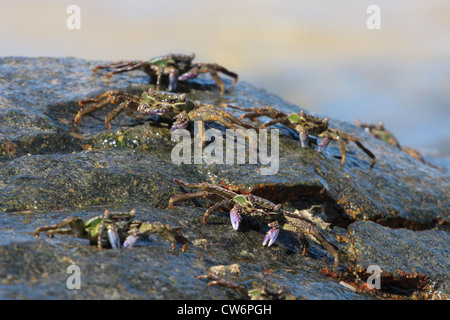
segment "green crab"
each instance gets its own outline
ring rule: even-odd
[[[300,211],[291,212],[282,209],[280,204],[276,204],[264,198],[250,194],[240,194],[225,187],[206,183],[187,183],[177,179],[173,180],[180,186],[192,189],[200,189],[201,191],[174,196],[169,199],[169,208],[173,207],[175,203],[200,197],[204,197],[216,203],[208,208],[203,217],[203,222],[205,225],[209,215],[220,208],[226,208],[230,213],[231,224],[234,230],[238,230],[241,219],[245,216],[255,218],[268,225],[271,229],[266,234],[263,241],[263,246],[271,246],[277,238],[281,229],[296,232],[303,249],[302,254],[306,255],[309,248],[309,244],[306,238],[305,233],[314,237],[328,252],[334,256],[335,268],[339,263],[339,257],[340,253],[339,248],[325,238],[325,237],[311,221]]]
[[[171,243],[173,250],[175,250],[178,242],[182,244],[182,253],[187,248],[188,242],[186,238],[179,234],[180,228],[178,227],[174,228],[161,222],[151,222],[135,220],[136,210],[134,209],[129,213],[113,214],[106,210],[102,215],[92,218],[85,222],[80,218],[74,217],[69,217],[57,224],[37,228],[34,233],[36,237],[39,237],[40,233],[44,231],[47,236],[52,237],[56,234],[72,234],[79,238],[88,239],[91,245],[97,245],[100,250],[104,247],[111,247],[116,250],[121,247],[126,248],[132,248],[138,240],[140,238],[156,233]]]
[[[288,114],[269,106],[254,108],[243,108],[227,104],[222,104],[221,107],[226,107],[240,110],[246,112],[237,119],[241,120],[247,118],[255,119],[259,117],[266,116],[273,119],[261,125],[260,129],[265,128],[278,123],[295,130],[299,133],[300,142],[303,148],[308,147],[309,139],[311,135],[316,136],[322,139],[318,147],[319,152],[324,151],[331,141],[337,141],[341,155],[341,166],[346,162],[346,151],[345,146],[350,141],[354,142],[357,146],[371,158],[371,168],[376,164],[376,158],[373,153],[369,150],[355,137],[340,130],[329,128],[328,123],[328,118],[321,118],[306,114],[303,110],[299,113]]]
[[[152,79],[156,79],[156,90],[160,91],[161,80],[163,76],[168,76],[169,80],[168,91],[175,91],[178,85],[178,81],[183,81],[197,77],[200,73],[210,73],[219,88],[220,86],[222,96],[225,91],[225,86],[223,81],[218,75],[219,71],[233,78],[233,88],[237,81],[238,75],[215,63],[191,63],[195,57],[194,53],[190,55],[169,53],[170,54],[153,58],[147,61],[128,61],[122,60],[114,63],[99,65],[93,68],[94,72],[100,69],[114,69],[106,75],[108,79],[115,74],[136,70],[141,70],[147,73]]]
[[[202,104],[196,103],[186,98],[186,94],[178,94],[155,91],[150,88],[148,91],[143,93],[141,97],[126,92],[114,90],[107,91],[92,99],[80,100],[79,104],[82,109],[77,114],[73,122],[78,125],[80,123],[82,116],[92,113],[110,104],[118,105],[105,117],[105,124],[106,128],[111,129],[110,122],[117,117],[120,113],[124,111],[130,116],[139,119],[143,116],[135,115],[136,111],[143,115],[158,116],[170,119],[174,121],[171,131],[182,128],[186,128],[190,121],[217,122],[226,127],[234,129],[241,128],[251,128],[256,129],[255,127],[239,120],[227,112],[218,108],[211,104]]]

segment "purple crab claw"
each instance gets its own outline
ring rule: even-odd
[[[194,78],[198,75],[199,71],[200,70],[196,67],[190,71],[183,74],[178,77],[178,80],[183,81],[185,81]]]
[[[188,126],[190,119],[185,112],[182,112],[178,114],[174,119],[175,120],[171,128],[171,132],[178,129],[184,129]],[[183,97],[182,98],[183,100]]]
[[[178,78],[176,73],[170,73],[169,76],[169,82],[168,91],[175,91],[177,89],[178,85]]]
[[[119,235],[117,231],[117,229],[113,229],[111,228],[109,229],[108,230],[108,238],[113,249],[117,249],[120,248],[120,239]]]
[[[138,236],[136,235],[129,235],[126,239],[123,245],[123,248],[133,248],[136,243],[138,239]]]
[[[331,141],[331,139],[327,137],[323,139],[322,140],[320,144],[319,143],[318,151],[320,152],[324,151]]]
[[[299,136],[302,148],[304,148],[308,147],[309,140],[309,136],[308,135],[304,130],[300,130],[299,132]]]
[[[240,218],[241,220],[239,213],[233,207],[230,212],[230,218],[232,225],[232,226],[234,230],[238,230],[240,223]]]
[[[263,245],[264,247],[267,243],[268,248],[269,247],[271,246],[278,236],[280,231],[280,229],[276,228],[272,228],[267,232],[265,237],[263,241]]]
[[[187,120],[186,122],[182,122],[174,123],[171,128],[171,132],[172,132],[178,129],[183,129],[187,128],[188,124]]]

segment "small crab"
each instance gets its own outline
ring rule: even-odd
[[[227,112],[218,108],[211,104],[201,104],[195,103],[186,98],[186,94],[178,94],[154,91],[150,88],[148,91],[143,93],[141,97],[121,91],[111,90],[107,91],[92,99],[80,100],[79,104],[82,109],[78,113],[73,122],[78,125],[81,121],[81,117],[96,111],[110,104],[118,105],[105,117],[105,124],[106,128],[111,129],[110,122],[124,111],[129,115],[138,119],[142,117],[134,114],[135,110],[144,115],[158,116],[174,120],[171,131],[181,128],[186,128],[190,121],[212,122],[211,121],[217,122],[228,128],[236,129],[239,128],[256,128],[239,120]]]
[[[375,125],[376,124],[370,124],[362,123],[359,119],[355,119],[355,125],[360,127],[364,129],[371,135],[376,138],[381,140],[401,150],[402,149],[399,142],[396,138],[391,132],[386,130],[383,123],[381,122]]]
[[[233,88],[237,81],[238,75],[215,63],[192,63],[195,54],[188,55],[182,54],[174,54],[170,54],[153,58],[147,61],[126,61],[122,60],[114,63],[99,65],[93,68],[94,72],[100,69],[114,69],[107,76],[108,79],[115,74],[136,70],[141,70],[145,72],[151,77],[156,79],[156,90],[160,91],[161,80],[162,76],[168,76],[169,80],[168,91],[175,91],[178,85],[178,81],[183,81],[197,77],[201,73],[210,73],[219,88],[220,86],[222,96],[225,91],[225,86],[223,81],[218,75],[219,71],[233,78]]]
[[[260,129],[279,123],[285,126],[295,130],[299,133],[301,144],[303,148],[308,147],[309,137],[313,135],[323,139],[322,140],[318,147],[318,151],[323,152],[332,140],[337,141],[341,155],[341,166],[346,162],[346,152],[345,145],[350,141],[354,142],[356,145],[372,159],[370,168],[372,168],[376,162],[376,158],[373,153],[369,150],[355,137],[340,130],[332,129],[328,127],[328,118],[321,118],[306,114],[303,110],[299,113],[287,114],[272,107],[268,106],[256,108],[243,108],[226,104],[222,104],[221,107],[227,107],[247,112],[239,117],[238,119],[249,118],[253,119],[264,116],[272,118],[272,120],[265,123],[260,126]]]
[[[304,233],[311,234],[327,251],[335,257],[335,266],[337,267],[339,263],[339,249],[333,243],[329,242],[313,223],[304,216],[300,211],[290,212],[282,209],[280,204],[276,204],[264,198],[250,194],[240,194],[221,186],[205,183],[187,183],[175,178],[174,180],[178,185],[192,189],[201,189],[202,191],[173,196],[169,201],[169,208],[172,208],[174,204],[178,202],[196,198],[203,197],[215,202],[215,204],[208,208],[203,217],[203,222],[205,225],[207,219],[210,214],[222,207],[226,208],[230,213],[231,224],[234,230],[238,230],[242,217],[247,216],[255,218],[267,224],[271,229],[267,232],[263,241],[263,245],[271,246],[278,236],[281,229],[285,229],[297,233],[300,242],[303,248],[303,255],[307,255],[309,244]]]
[[[401,146],[399,142],[394,135],[394,134],[387,130],[382,122],[380,122],[377,124],[371,124],[363,123],[358,119],[354,119],[355,125],[356,125],[362,128],[367,132],[374,137],[383,141],[405,152],[414,158],[425,164],[437,169],[443,170],[444,169],[427,161],[418,150],[407,146]]]
[[[58,224],[40,227],[36,229],[34,233],[36,237],[39,237],[40,233],[44,231],[47,236],[52,237],[56,234],[73,234],[79,238],[88,239],[91,245],[97,245],[100,250],[104,247],[111,247],[116,250],[121,247],[126,248],[132,248],[139,238],[147,236],[151,234],[156,233],[171,243],[174,251],[177,246],[177,242],[183,244],[182,251],[184,252],[188,244],[188,240],[179,234],[180,228],[174,228],[160,222],[151,222],[135,220],[136,210],[134,209],[129,213],[117,214],[113,214],[106,210],[102,215],[92,218],[85,222],[80,218],[74,217],[68,217]]]
[[[281,290],[274,291],[262,285],[253,285],[253,289],[249,289],[246,287],[224,279],[210,272],[208,274],[204,275],[197,276],[197,279],[206,279],[211,281],[207,285],[207,287],[214,285],[232,289],[237,293],[244,299],[257,300],[294,300],[297,298],[294,296],[286,293]]]

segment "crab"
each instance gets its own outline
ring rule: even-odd
[[[231,223],[234,230],[238,230],[242,217],[246,216],[255,218],[268,225],[270,229],[266,234],[263,241],[263,246],[271,246],[277,238],[281,229],[292,231],[296,232],[303,249],[302,254],[306,256],[309,246],[305,233],[309,234],[317,240],[328,252],[334,256],[335,268],[339,263],[339,248],[325,238],[325,237],[311,221],[300,211],[290,212],[282,209],[280,204],[276,204],[268,200],[258,196],[250,194],[241,194],[233,191],[223,186],[206,183],[190,183],[184,182],[178,179],[173,179],[179,186],[191,189],[200,189],[201,191],[174,196],[169,199],[169,208],[173,208],[174,204],[178,202],[196,198],[203,197],[215,202],[212,206],[207,209],[203,217],[203,223],[206,224],[208,216],[218,209],[223,207],[229,210]]]
[[[34,233],[35,237],[39,237],[40,233],[44,231],[47,236],[52,237],[56,234],[72,234],[79,238],[88,239],[91,245],[97,245],[100,251],[104,247],[110,247],[114,249],[122,248],[132,248],[140,238],[156,233],[171,243],[173,251],[177,246],[177,242],[182,244],[182,253],[186,250],[188,243],[186,238],[179,234],[180,228],[176,227],[174,228],[166,224],[159,222],[152,222],[135,220],[136,210],[134,209],[127,213],[112,214],[106,209],[102,215],[92,218],[85,222],[80,218],[76,217],[69,217],[57,224],[37,228]]]
[[[151,77],[156,79],[156,90],[160,91],[161,80],[163,76],[168,76],[169,80],[168,91],[175,91],[178,85],[178,81],[183,81],[197,77],[201,73],[210,73],[217,85],[221,90],[221,96],[225,91],[225,86],[223,80],[218,76],[218,72],[223,73],[233,78],[232,88],[238,80],[238,75],[215,63],[192,63],[195,56],[194,53],[190,55],[169,53],[170,54],[153,58],[147,61],[128,61],[122,60],[117,62],[95,66],[93,69],[94,72],[100,69],[114,69],[106,75],[108,80],[115,74],[136,70],[141,70],[145,72]]]
[[[428,165],[434,168],[442,170],[442,168],[431,163],[426,160],[418,150],[407,146],[401,146],[399,142],[394,135],[394,134],[387,130],[382,122],[378,122],[378,124],[371,124],[363,123],[358,119],[354,119],[355,125],[356,125],[362,128],[367,132],[374,137],[383,141],[395,147],[400,150],[404,151],[412,157],[427,165]]]
[[[399,142],[396,138],[391,132],[386,130],[383,123],[381,122],[375,125],[376,124],[370,124],[362,123],[359,119],[355,119],[354,121],[356,126],[358,126],[364,129],[371,135],[376,138],[381,140],[401,150],[402,149]]]
[[[171,130],[182,129],[186,128],[189,122],[194,121],[208,122],[214,121],[219,123],[228,128],[236,129],[241,128],[251,128],[256,129],[255,127],[239,120],[229,113],[210,104],[202,104],[196,103],[186,98],[186,94],[178,94],[155,91],[150,88],[148,91],[143,93],[141,97],[123,91],[111,90],[107,91],[92,99],[80,100],[79,104],[82,109],[77,114],[73,122],[77,125],[80,123],[82,116],[92,113],[110,104],[118,105],[105,117],[105,125],[107,129],[111,129],[110,122],[117,117],[120,113],[124,111],[130,116],[140,119],[143,116],[135,115],[136,111],[144,115],[158,116],[174,120]]]
[[[287,114],[270,106],[251,108],[243,108],[227,104],[222,104],[221,107],[226,107],[240,110],[246,112],[237,119],[241,120],[247,118],[255,119],[259,117],[266,116],[273,119],[261,125],[260,129],[266,128],[277,123],[279,123],[298,132],[302,148],[308,147],[309,139],[311,135],[316,136],[322,139],[318,147],[319,152],[323,152],[332,140],[338,143],[341,156],[341,166],[346,162],[346,151],[345,146],[350,141],[354,142],[359,148],[371,158],[371,169],[376,164],[376,158],[373,153],[369,150],[354,136],[346,133],[340,130],[329,128],[328,123],[328,118],[321,118],[306,114],[303,110],[299,113]]]
[[[207,287],[212,285],[216,285],[227,288],[233,289],[237,293],[244,299],[257,300],[294,300],[297,298],[295,296],[285,293],[282,289],[274,291],[262,285],[258,285],[254,284],[253,289],[249,289],[246,287],[224,279],[208,271],[208,274],[197,276],[197,279],[205,279],[209,280]]]

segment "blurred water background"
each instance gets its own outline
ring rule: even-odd
[[[375,123],[382,121],[392,131],[402,144],[419,149],[432,163],[450,168],[450,6],[449,0],[415,1],[400,0],[392,1],[320,0],[314,1],[292,0],[230,0],[224,1],[202,0],[126,1],[108,0],[86,1],[45,0],[41,1],[21,0],[2,0],[0,6],[0,56],[47,56],[58,57],[73,56],[81,58],[105,60],[137,59],[144,60],[171,52],[188,54],[195,52],[197,62],[216,62],[239,74],[239,79],[266,89],[306,109],[329,117],[352,122],[357,118],[364,122]],[[81,29],[69,31],[65,21],[70,15],[65,10],[72,4],[79,5],[81,12]],[[365,23],[370,15],[367,11],[368,5],[377,5],[381,10],[381,30],[370,30]]]

